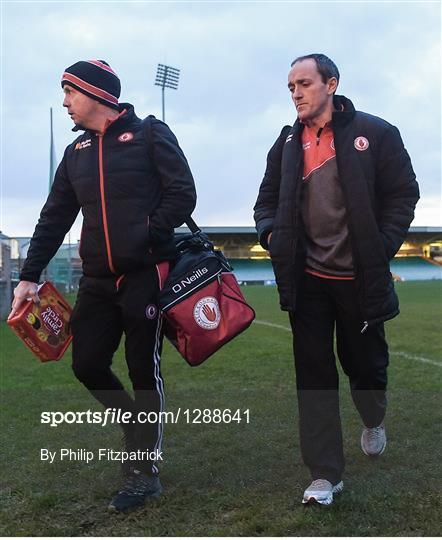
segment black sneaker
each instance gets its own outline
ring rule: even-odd
[[[108,508],[113,511],[122,512],[141,506],[146,502],[146,499],[159,497],[162,492],[162,486],[158,476],[149,476],[135,469],[132,472],[126,475],[126,481],[123,487],[109,504]]]

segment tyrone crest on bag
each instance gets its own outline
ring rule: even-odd
[[[193,312],[194,318],[197,324],[201,327],[209,330],[218,328],[221,318],[221,314],[218,302],[216,298],[212,297],[203,297],[195,304]]]

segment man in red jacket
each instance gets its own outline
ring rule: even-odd
[[[339,72],[335,64],[324,54],[311,54],[294,60],[288,78],[288,87],[299,117],[293,127],[286,126],[268,154],[266,170],[255,207],[255,219],[261,245],[269,251],[275,273],[282,309],[289,311],[293,334],[298,397],[301,453],[314,481],[304,492],[303,503],[315,502],[328,506],[343,487],[344,460],[338,396],[338,375],[334,352],[334,332],[336,327],[337,353],[344,372],[349,377],[352,397],[364,424],[361,440],[362,451],[369,456],[379,456],[386,448],[385,417],[388,355],[383,323],[400,313],[388,265],[403,242],[412,219],[419,192],[410,160],[397,129],[382,119],[355,110],[350,100],[335,94],[339,83]]]
[[[160,358],[162,342],[162,321],[157,304],[157,295],[164,277],[160,263],[175,258],[174,227],[180,226],[193,211],[196,200],[194,182],[186,159],[175,137],[166,124],[155,119],[139,120],[132,105],[119,102],[120,80],[110,66],[102,60],[78,61],[64,71],[61,83],[64,93],[64,106],[75,124],[74,130],[83,132],[66,150],[56,173],[53,185],[36,227],[14,296],[10,318],[28,296],[38,303],[38,283],[41,273],[56,252],[81,209],[84,217],[79,251],[83,262],[83,273],[71,322],[73,338],[73,369],[76,376],[105,407],[129,411],[135,420],[121,426],[124,433],[125,449],[135,457],[124,465],[125,484],[110,504],[111,509],[121,511],[143,504],[147,498],[157,496],[162,492],[156,460],[140,456],[161,456],[162,422],[141,424],[139,413],[160,413],[164,406],[163,380],[160,371]],[[111,369],[112,358],[124,333],[125,337],[125,355],[134,392],[133,400]]]

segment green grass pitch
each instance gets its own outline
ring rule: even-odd
[[[50,463],[40,461],[40,449],[81,448],[94,451],[102,447],[120,449],[119,428],[84,424],[65,424],[54,429],[40,423],[41,411],[62,411],[101,410],[71,373],[69,352],[59,363],[40,364],[3,322],[1,326],[2,450],[2,497],[0,529],[2,536],[383,536],[436,536],[440,534],[441,462],[440,458],[442,357],[440,327],[442,282],[401,282],[397,287],[401,302],[401,315],[386,325],[391,353],[389,376],[389,408],[386,423],[389,443],[385,454],[378,459],[369,459],[360,451],[361,422],[351,402],[346,379],[341,373],[341,404],[347,465],[344,491],[330,508],[305,508],[299,503],[309,478],[299,454],[294,373],[287,314],[279,311],[275,287],[248,287],[243,290],[256,311],[258,321],[275,325],[255,324],[198,368],[190,368],[167,343],[164,348],[162,364],[168,410],[213,408],[250,410],[250,422],[223,424],[189,424],[183,421],[165,426],[164,459],[160,472],[165,490],[163,497],[128,515],[109,514],[106,509],[109,498],[119,487],[119,463],[70,461]],[[121,347],[114,360],[114,369],[128,383]]]

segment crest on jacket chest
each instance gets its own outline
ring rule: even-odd
[[[359,151],[363,151],[367,150],[369,146],[369,142],[367,138],[363,136],[357,136],[354,141],[354,145],[355,149]]]
[[[122,143],[125,143],[130,141],[134,138],[134,134],[131,132],[124,132],[118,136],[118,141]]]

